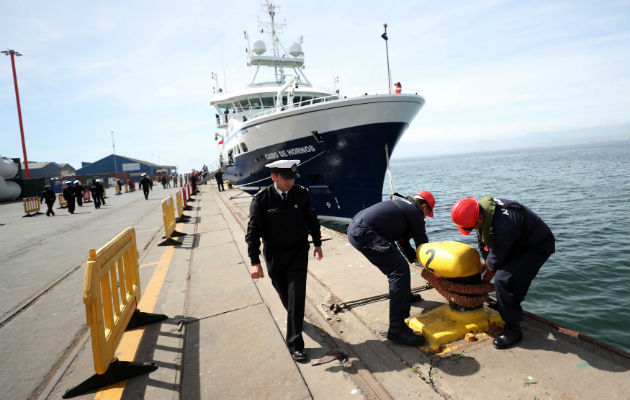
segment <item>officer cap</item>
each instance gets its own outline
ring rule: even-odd
[[[78,180],[76,180],[72,183],[79,184],[80,184],[80,181]]]
[[[51,186],[49,185],[45,185],[44,188],[51,188]]]
[[[146,173],[142,173],[141,175],[142,177],[146,176]]]
[[[289,179],[293,179],[300,176],[297,172],[297,167],[300,163],[300,160],[279,160],[272,163],[266,164],[266,167],[270,168],[272,173],[277,174],[285,178]]]

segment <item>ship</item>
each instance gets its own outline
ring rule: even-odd
[[[216,111],[215,116],[218,131],[214,137],[219,147],[219,165],[226,180],[243,191],[253,194],[272,183],[269,170],[265,165],[280,159],[299,159],[299,176],[295,183],[309,189],[315,210],[321,219],[346,222],[359,211],[382,200],[383,184],[390,157],[401,137],[426,101],[417,93],[391,93],[391,81],[388,93],[367,93],[352,97],[342,96],[337,89],[327,90],[312,86],[304,71],[303,37],[292,43],[286,50],[278,37],[284,25],[276,22],[277,6],[267,1],[264,8],[268,18],[259,24],[259,33],[269,35],[269,48],[263,39],[250,40],[249,34],[245,31],[247,66],[256,69],[252,80],[244,89],[229,91],[219,88],[217,74],[211,74],[216,83],[210,104]]]

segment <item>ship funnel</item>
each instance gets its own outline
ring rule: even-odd
[[[252,48],[251,49],[254,54],[259,55],[260,55],[266,52],[266,47],[265,43],[262,39],[258,39],[252,44]]]

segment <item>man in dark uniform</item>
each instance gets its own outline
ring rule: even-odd
[[[146,173],[142,173],[141,175],[142,179],[140,180],[139,184],[142,188],[144,194],[145,200],[148,200],[149,191],[151,187],[152,186],[151,181],[146,175]]]
[[[197,190],[197,174],[195,170],[193,169],[190,177],[192,188],[192,194],[196,194]]]
[[[74,214],[75,206],[75,198],[74,189],[71,181],[66,181],[65,183],[65,187],[63,190],[63,196],[65,200],[66,200],[68,204],[67,207],[70,214]]]
[[[220,192],[226,190],[224,189],[223,174],[220,167],[215,174],[214,176],[218,187],[218,189]]]
[[[40,201],[45,201],[47,208],[46,215],[48,216],[52,215],[54,216],[55,214],[53,210],[53,206],[56,200],[56,196],[50,185],[46,185],[44,186],[44,190],[41,194],[40,197]]]
[[[313,240],[315,258],[320,261],[322,257],[320,226],[307,189],[298,185],[294,185],[299,160],[280,160],[265,166],[271,168],[271,177],[274,183],[256,194],[251,202],[250,215],[246,237],[251,265],[250,274],[252,278],[263,278],[264,274],[260,262],[260,242],[262,237],[264,257],[267,265],[267,272],[287,312],[287,328],[286,343],[294,359],[299,362],[306,362],[308,357],[304,349],[304,341],[302,336],[309,246],[308,238],[309,232]]]
[[[494,279],[498,310],[506,325],[502,334],[493,341],[494,347],[498,349],[508,348],[521,341],[523,337],[522,329],[519,324],[522,319],[522,309],[521,305],[533,280],[541,267],[555,250],[555,238],[548,226],[531,210],[517,202],[487,196],[478,201],[472,197],[461,199],[454,204],[451,211],[451,218],[462,234],[468,235],[473,229],[477,230],[478,246],[484,260],[483,267],[495,272]]]
[[[103,205],[107,204],[105,202],[104,195],[105,189],[102,183],[101,179],[96,179],[96,186],[98,199],[101,204]]]
[[[77,203],[79,207],[82,207],[82,199],[83,187],[80,181],[75,179],[73,188]]]
[[[98,194],[98,186],[96,185],[96,181],[97,180],[93,179],[90,185],[89,189],[91,193],[95,207],[95,209],[99,209],[100,207],[100,202]]]
[[[410,303],[423,300],[420,295],[411,293],[409,264],[417,260],[415,248],[428,240],[425,229],[425,217],[433,217],[434,197],[429,191],[423,191],[412,196],[404,197],[395,193],[392,199],[375,204],[359,212],[349,225],[347,230],[349,243],[358,250],[388,278],[390,299],[388,339],[400,344],[417,346],[425,343],[425,337],[414,333],[405,323],[410,314]],[[413,238],[416,247],[410,245],[409,240]]]

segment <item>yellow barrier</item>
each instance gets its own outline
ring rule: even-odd
[[[84,277],[83,298],[85,305],[87,323],[90,329],[95,375],[64,393],[63,398],[70,398],[135,376],[157,370],[155,363],[143,364],[116,360],[114,354],[125,330],[168,318],[166,315],[143,313],[136,309],[141,293],[135,229],[131,226],[117,236],[98,250],[90,249]]]
[[[60,208],[63,208],[67,207],[68,203],[66,199],[62,196],[64,195],[60,193],[59,195],[58,193],[58,197]]]
[[[31,216],[31,213],[38,214],[40,214],[40,210],[41,206],[40,199],[39,197],[28,197],[23,199],[23,203],[25,212],[27,214],[24,216]]]
[[[171,239],[172,235],[175,230],[175,224],[174,209],[173,200],[171,196],[169,196],[162,201],[163,217],[165,233],[166,240]]]
[[[178,219],[176,221],[181,222],[185,220],[189,218],[183,214],[184,210],[184,209],[181,190],[180,192],[179,189],[176,194],[176,200],[178,215]]]
[[[121,194],[120,187],[121,186],[116,185],[116,195],[120,195]]]
[[[127,184],[123,185],[125,186],[125,192],[128,192],[129,190],[129,185]]]
[[[173,200],[172,195],[162,200],[163,219],[164,223],[165,236],[166,240],[158,245],[165,245],[167,244],[178,245],[182,244],[171,238],[175,236],[183,236],[186,234],[175,231],[176,225],[175,214]]]
[[[103,374],[111,362],[115,360],[114,352],[140,298],[141,293],[137,259],[138,255],[136,245],[135,228],[129,228],[98,250],[90,249],[89,256],[86,266],[83,294],[86,311],[87,323],[90,327],[94,360],[94,367],[97,374]],[[117,288],[121,289],[119,294]]]

